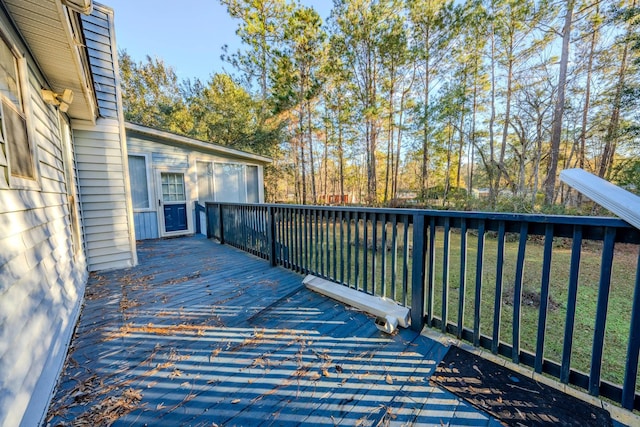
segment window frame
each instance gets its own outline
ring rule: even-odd
[[[145,172],[147,184],[147,188],[148,208],[135,208],[133,201],[133,191],[131,197],[132,206],[135,213],[142,212],[154,212],[157,210],[154,203],[153,182],[151,178],[151,171],[149,166],[150,162],[151,155],[147,153],[142,153],[128,151],[127,156],[127,168],[128,166],[128,156],[140,157],[144,157],[145,168]],[[131,174],[129,171],[129,181],[131,178]],[[129,183],[131,184],[131,180]]]
[[[7,170],[6,179],[6,184],[0,181],[0,185],[4,188],[19,189],[41,190],[40,169],[37,146],[37,142],[34,136],[32,107],[31,104],[31,94],[28,76],[29,70],[25,54],[21,52],[8,36],[4,32],[0,31],[0,43],[4,43],[15,59],[17,76],[16,80],[20,96],[20,100],[22,111],[17,111],[19,115],[23,115],[25,122],[25,129],[33,170],[33,178],[18,176],[12,174],[11,156],[10,152],[11,148],[7,140],[6,123],[4,109],[2,102],[6,97],[0,93],[0,117],[2,124],[2,143],[5,148],[6,166]],[[12,104],[14,103],[10,100],[6,100]]]

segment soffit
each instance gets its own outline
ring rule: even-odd
[[[57,93],[61,93],[66,89],[71,89],[74,94],[74,99],[67,113],[71,118],[95,121],[97,109],[86,53],[76,13],[70,11],[57,0],[3,0],[12,18],[19,30],[36,62],[50,85],[50,89]]]

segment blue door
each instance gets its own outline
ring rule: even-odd
[[[173,232],[187,229],[187,225],[186,204],[169,204],[171,205],[164,204],[165,232]]]
[[[161,172],[162,200],[164,224],[164,232],[169,233],[188,230],[187,217],[187,208],[185,192],[184,178],[184,174],[180,173],[169,173]]]

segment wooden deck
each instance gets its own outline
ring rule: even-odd
[[[392,425],[454,425],[483,426],[500,424],[447,392],[429,385],[429,377],[447,350],[440,344],[406,329],[391,337],[377,330],[371,318],[303,288],[301,275],[269,266],[268,262],[202,238],[184,238],[144,242],[139,245],[139,267],[92,276],[87,287],[86,301],[65,367],[48,414],[49,425],[166,425],[220,426],[225,425],[336,425],[363,426]]]

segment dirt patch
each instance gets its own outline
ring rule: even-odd
[[[541,303],[541,297],[540,292],[530,290],[525,288],[522,292],[522,296],[521,300],[523,306],[535,308],[539,308]],[[504,305],[513,306],[514,301],[515,291],[514,287],[507,287],[503,292],[502,301]],[[548,305],[548,310],[554,311],[560,308],[560,304],[554,300],[551,296],[549,296]]]

